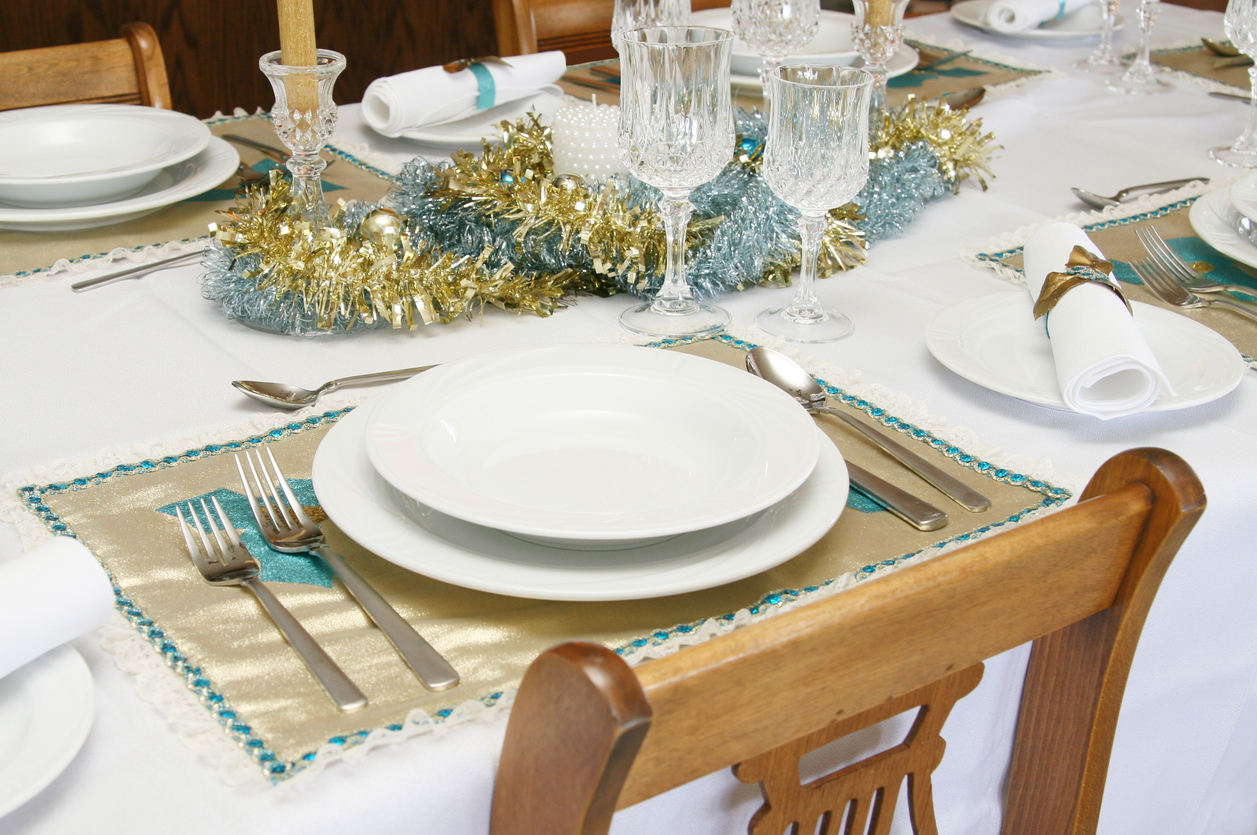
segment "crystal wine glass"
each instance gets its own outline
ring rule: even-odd
[[[1139,48],[1136,57],[1120,77],[1109,81],[1107,85],[1111,90],[1132,94],[1141,95],[1164,93],[1173,89],[1174,85],[1158,77],[1150,59],[1150,36],[1156,17],[1159,12],[1159,0],[1141,0],[1137,12],[1141,34]]]
[[[685,279],[684,263],[687,226],[692,209],[688,196],[692,189],[714,178],[732,160],[735,136],[730,87],[731,32],[699,26],[637,28],[624,33],[621,52],[621,117],[618,138],[621,157],[634,177],[663,191],[660,208],[667,240],[666,277],[653,302],[626,310],[620,317],[621,324],[630,331],[655,337],[679,337],[712,334],[729,323],[729,315],[721,308],[697,302]]]
[[[1250,104],[1248,124],[1241,136],[1230,146],[1215,148],[1210,151],[1210,156],[1223,164],[1239,167],[1257,167],[1257,66],[1249,68],[1250,84],[1253,88]],[[1224,31],[1235,47],[1250,57],[1257,57],[1257,0],[1230,0],[1227,5],[1224,20]]]
[[[1102,23],[1099,43],[1094,51],[1086,58],[1076,62],[1075,66],[1085,71],[1098,74],[1114,74],[1123,71],[1124,65],[1113,47],[1113,35],[1116,19],[1116,11],[1120,4],[1120,0],[1100,0],[1099,4],[1102,16]]]
[[[623,53],[621,48],[623,33],[633,29],[657,26],[685,26],[690,22],[691,7],[690,0],[615,0],[612,22],[611,36],[613,45],[617,52]]]
[[[909,0],[890,0],[880,3],[874,3],[869,0],[854,0],[855,20],[852,25],[853,42],[866,70],[874,76],[874,85],[871,98],[871,107],[874,112],[883,112],[886,108],[886,100],[888,73],[886,64],[900,49],[904,38],[903,19]]]
[[[337,124],[338,111],[331,94],[334,83],[346,64],[345,56],[330,50],[318,49],[316,66],[286,65],[282,63],[282,51],[273,51],[262,56],[258,65],[271,83],[275,96],[275,104],[271,111],[272,121],[277,135],[293,155],[285,164],[292,175],[290,214],[322,228],[330,222],[321,184],[321,174],[327,163],[319,154]]]
[[[761,56],[760,77],[765,103],[771,100],[770,75],[788,55],[808,45],[816,35],[819,25],[820,0],[733,0],[731,9],[733,30],[738,39]]]
[[[826,228],[826,212],[850,201],[864,185],[868,177],[870,101],[876,78],[869,72],[847,67],[799,65],[779,67],[770,78],[773,88],[773,102],[763,164],[764,180],[778,197],[800,211],[799,225],[802,242],[801,281],[789,307],[762,311],[755,321],[761,329],[792,341],[810,343],[835,341],[850,334],[855,327],[845,315],[824,309],[814,290],[820,244]]]

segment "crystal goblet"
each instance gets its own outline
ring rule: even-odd
[[[1257,65],[1249,69],[1251,92],[1248,123],[1242,135],[1230,146],[1215,148],[1210,151],[1210,157],[1224,164],[1239,167],[1257,167]],[[1257,0],[1230,0],[1227,5],[1224,20],[1224,31],[1235,47],[1250,57],[1257,57]]]
[[[854,0],[855,20],[852,25],[853,42],[863,62],[864,69],[874,76],[874,84],[870,106],[875,113],[885,111],[888,74],[886,64],[897,52],[902,45],[904,34],[903,19],[909,0],[892,0],[875,6],[867,0]]]
[[[773,100],[762,173],[772,192],[800,212],[799,225],[802,242],[802,264],[797,292],[789,307],[762,311],[755,321],[761,329],[792,341],[810,343],[834,341],[850,334],[855,327],[845,315],[824,309],[814,290],[820,244],[825,231],[827,211],[849,202],[865,184],[868,175],[870,101],[875,80],[871,72],[847,67],[799,65],[778,68],[771,77]]]
[[[761,61],[759,71],[765,103],[771,100],[770,75],[788,55],[808,45],[814,39],[819,27],[820,0],[733,0],[731,9],[733,30],[738,39],[760,55]]]
[[[316,66],[285,65],[281,61],[282,51],[269,52],[261,57],[259,65],[274,89],[275,103],[271,115],[276,134],[293,155],[285,164],[292,176],[290,215],[318,226],[325,226],[330,222],[321,184],[321,174],[326,164],[319,153],[337,124],[338,111],[331,94],[334,83],[346,64],[344,55],[330,50],[318,49]]]
[[[656,26],[685,26],[690,22],[691,7],[690,0],[615,0],[612,21],[611,35],[614,48],[621,53],[623,33],[633,29]]]
[[[730,87],[731,32],[700,26],[638,28],[624,33],[621,54],[621,111],[618,141],[622,160],[634,177],[662,191],[661,212],[667,243],[665,280],[652,302],[626,310],[619,320],[630,331],[658,338],[712,334],[727,325],[730,316],[721,308],[697,302],[684,277],[686,231],[692,208],[687,197],[692,189],[714,178],[732,159],[735,137]]]
[[[1120,4],[1120,0],[1099,0],[1102,17],[1100,40],[1095,50],[1087,58],[1076,61],[1075,66],[1087,72],[1099,74],[1114,74],[1123,71],[1125,66],[1113,46],[1113,35],[1116,18],[1116,11]]]
[[[1159,9],[1159,0],[1141,0],[1137,13],[1141,34],[1139,47],[1136,57],[1120,77],[1109,81],[1107,85],[1109,89],[1120,92],[1141,95],[1164,93],[1174,89],[1174,85],[1159,77],[1150,60],[1150,37]]]

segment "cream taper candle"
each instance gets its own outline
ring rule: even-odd
[[[317,55],[313,7],[313,0],[277,0],[282,58],[282,63],[291,66],[317,66]],[[290,109],[304,113],[317,109],[318,103],[317,79],[292,77],[285,80]]]
[[[574,102],[565,105],[553,116],[552,127],[554,174],[575,174],[592,183],[603,183],[610,175],[627,171],[620,157],[618,143],[620,107],[583,102]]]
[[[888,26],[892,24],[891,15],[891,0],[868,0],[868,9],[866,21],[868,24],[876,26]]]

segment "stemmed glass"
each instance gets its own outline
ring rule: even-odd
[[[634,177],[663,191],[660,209],[667,239],[666,278],[652,303],[628,309],[619,318],[628,331],[656,337],[680,337],[712,334],[729,323],[729,314],[721,308],[697,302],[685,279],[684,260],[687,228],[692,209],[688,196],[692,189],[714,178],[732,160],[735,136],[730,87],[731,32],[699,26],[638,28],[624,33],[621,52],[621,118],[618,139],[622,159]]]
[[[1114,74],[1123,70],[1124,65],[1113,47],[1113,35],[1116,17],[1116,11],[1120,4],[1120,0],[1099,0],[1102,16],[1102,25],[1099,43],[1094,51],[1086,58],[1076,62],[1075,66],[1085,71],[1100,74]]]
[[[802,241],[801,281],[789,307],[762,311],[755,320],[760,329],[796,342],[813,343],[834,341],[850,334],[855,327],[845,315],[824,309],[814,291],[819,249],[826,227],[826,212],[850,201],[866,183],[869,163],[869,110],[875,77],[867,71],[846,67],[800,65],[780,67],[772,74],[773,100],[763,164],[764,180],[778,197],[800,211],[799,224]]]
[[[1251,96],[1248,125],[1243,133],[1231,146],[1215,148],[1210,151],[1210,157],[1224,164],[1239,167],[1257,167],[1257,65],[1249,69],[1250,85],[1253,89]],[[1235,47],[1250,57],[1257,57],[1257,0],[1229,0],[1224,18],[1224,31]]]
[[[770,75],[788,55],[808,45],[816,35],[819,25],[820,0],[733,0],[731,9],[733,30],[738,39],[760,55],[761,61],[759,72],[765,103],[771,100]]]
[[[1159,12],[1159,0],[1141,0],[1137,12],[1141,35],[1138,54],[1120,78],[1110,80],[1107,85],[1111,90],[1138,95],[1154,94],[1167,92],[1173,89],[1174,85],[1158,77],[1150,59],[1150,36],[1156,17]]]
[[[622,53],[621,48],[623,33],[633,29],[656,26],[681,26],[689,24],[691,11],[690,0],[615,0],[613,13],[611,35],[614,48]]]
[[[853,42],[863,62],[864,69],[874,76],[874,85],[870,106],[875,113],[886,110],[886,100],[888,73],[886,64],[898,51],[902,44],[904,35],[903,19],[909,0],[889,0],[875,4],[869,0],[854,0],[855,20],[852,25]]]

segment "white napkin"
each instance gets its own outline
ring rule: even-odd
[[[7,675],[48,651],[103,624],[114,607],[114,593],[106,572],[87,548],[73,538],[59,536],[0,566],[0,643],[0,677]]]
[[[406,130],[458,120],[476,114],[479,97],[479,82],[470,69],[448,74],[441,65],[374,80],[364,94],[361,112],[363,120],[377,132],[390,137],[398,137]],[[555,83],[566,70],[565,55],[560,51],[547,52],[506,58],[510,66],[490,62],[483,64],[493,78],[495,85],[495,106],[517,100],[547,89],[561,96],[563,91]]]
[[[1130,313],[1120,299],[1108,288],[1083,284],[1065,292],[1047,318],[1058,381],[1066,404],[1073,410],[1106,420],[1143,411],[1161,396],[1174,397],[1173,390]],[[1103,258],[1103,254],[1080,228],[1070,223],[1052,223],[1037,230],[1025,244],[1024,257],[1027,290],[1036,301],[1048,272],[1064,272],[1073,246],[1078,245]]]
[[[1001,32],[1015,32],[1028,30],[1037,26],[1044,22],[1069,13],[1096,0],[994,0],[986,10],[985,21],[988,26]]]

